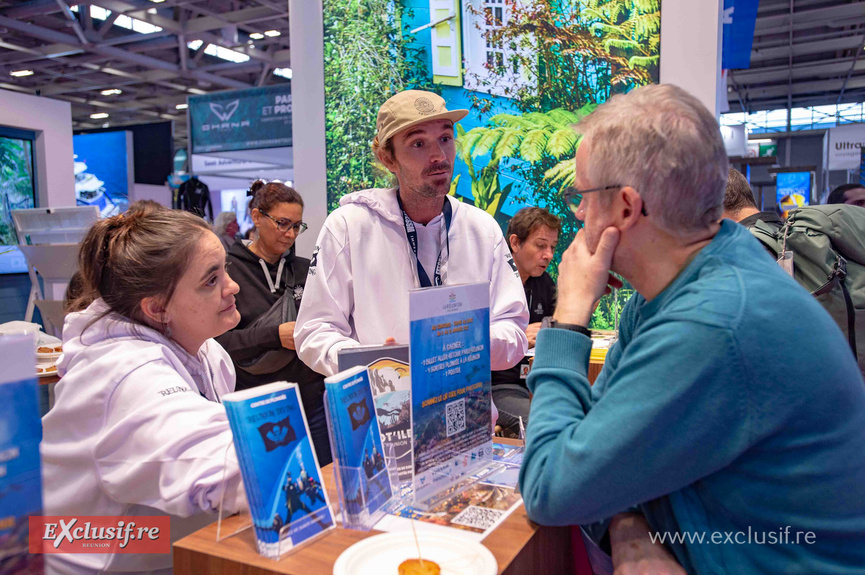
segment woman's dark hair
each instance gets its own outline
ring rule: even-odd
[[[860,189],[865,188],[865,185],[859,184],[852,183],[848,184],[844,184],[831,191],[826,200],[826,204],[841,204],[845,203],[845,196],[847,191],[855,189]]]
[[[302,198],[298,192],[292,188],[280,182],[274,181],[267,183],[260,179],[253,182],[248,192],[252,199],[249,204],[249,210],[256,209],[267,212],[279,203],[285,203],[298,204],[303,208],[303,202]]]
[[[100,297],[111,310],[130,319],[147,325],[141,309],[141,301],[149,297],[157,297],[164,305],[169,302],[181,277],[195,253],[202,235],[210,231],[210,226],[201,218],[190,213],[137,203],[124,214],[97,221],[89,230],[82,242],[79,251],[80,295],[69,307],[81,310]]]

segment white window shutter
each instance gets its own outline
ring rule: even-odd
[[[453,17],[431,28],[431,47],[434,82],[447,85],[462,86],[462,81],[460,35],[460,11],[458,5],[459,0],[429,0],[430,12],[430,22],[438,21],[449,16]]]

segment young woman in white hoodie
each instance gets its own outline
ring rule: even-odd
[[[225,271],[225,249],[201,218],[184,212],[134,206],[125,214],[96,222],[81,244],[78,266],[82,281],[79,311],[68,316],[64,328],[64,352],[58,370],[62,377],[56,387],[56,404],[44,418],[42,450],[45,516],[170,515],[173,541],[213,521],[221,499],[230,511],[243,505],[243,492],[226,413],[219,397],[234,390],[235,372],[228,354],[212,339],[237,325],[240,318],[233,301],[238,288]],[[171,573],[171,554],[47,554],[46,573]]]

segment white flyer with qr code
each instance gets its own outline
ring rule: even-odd
[[[411,414],[413,457],[413,487],[415,506],[437,494],[470,475],[492,457],[491,416],[489,283],[480,283],[413,290],[410,294],[410,328]]]

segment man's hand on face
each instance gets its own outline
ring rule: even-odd
[[[602,234],[595,252],[591,253],[586,243],[586,235],[584,230],[580,230],[571,244],[563,254],[558,277],[558,302],[554,317],[557,322],[588,326],[596,302],[613,288],[622,287],[623,283],[610,273],[611,262],[619,240],[619,229],[609,226]]]

